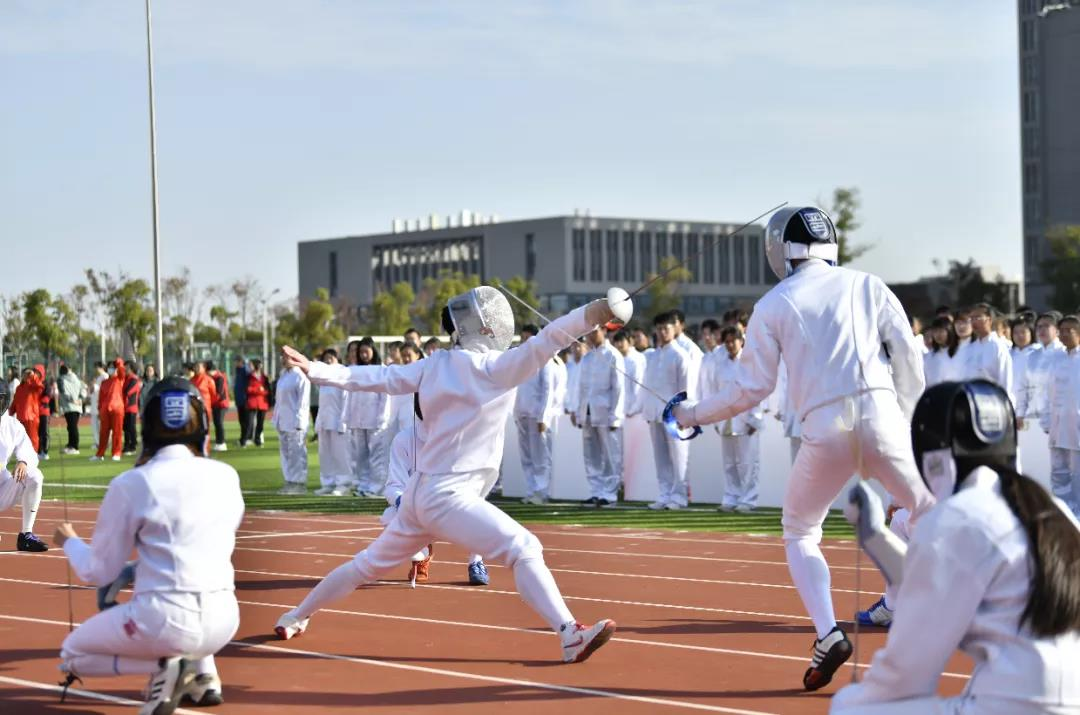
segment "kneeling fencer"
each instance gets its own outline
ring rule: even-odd
[[[891,584],[899,586],[897,607],[884,649],[878,650],[864,679],[837,692],[829,712],[847,715],[1026,715],[1080,712],[1080,568],[1080,528],[1064,503],[1052,497],[1041,485],[1016,471],[1016,428],[1011,401],[1003,388],[984,379],[961,383],[944,382],[927,390],[916,407],[910,435],[922,478],[940,502],[915,526],[908,546],[885,529],[883,506],[864,482],[852,489],[844,515],[855,525],[860,543]],[[946,663],[958,647],[976,662],[963,694],[945,699],[935,693]]]
[[[718,422],[754,408],[774,391],[781,357],[788,371],[788,393],[801,425],[802,443],[794,462],[781,516],[786,554],[793,581],[817,631],[811,663],[802,680],[806,690],[816,690],[829,683],[837,669],[851,656],[852,648],[844,632],[837,626],[830,591],[830,573],[819,544],[827,511],[853,473],[880,480],[898,504],[911,510],[912,524],[934,501],[919,477],[907,439],[909,416],[924,386],[921,355],[900,302],[878,277],[837,266],[837,239],[832,220],[819,208],[784,208],[773,215],[766,228],[766,257],[780,281],[757,303],[748,326],[746,343],[732,378],[695,404],[691,400],[675,406],[672,413],[679,424],[689,426]]]
[[[398,566],[425,545],[438,539],[456,543],[512,569],[519,594],[561,638],[563,661],[580,663],[611,638],[616,623],[605,618],[590,626],[578,623],[565,603],[543,557],[541,544],[533,534],[480,496],[496,478],[502,455],[506,420],[514,400],[513,388],[537,373],[557,351],[582,334],[617,317],[629,320],[632,305],[625,292],[614,289],[608,294],[620,293],[622,298],[592,302],[555,321],[523,345],[507,351],[514,333],[513,313],[504,295],[494,288],[482,286],[452,298],[442,312],[442,323],[455,345],[409,365],[336,367],[312,362],[290,347],[283,349],[286,364],[299,366],[315,384],[334,384],[346,389],[403,394],[417,392],[427,434],[417,453],[417,474],[407,483],[396,518],[363,552],[333,571],[311,591],[299,606],[281,616],[274,631],[284,640],[303,633],[311,616],[319,609],[352,593],[360,585],[371,582]]]
[[[18,551],[31,552],[43,552],[48,550],[46,543],[33,534],[33,530],[42,493],[43,476],[38,467],[39,459],[24,425],[8,412],[11,395],[7,381],[0,379],[0,512],[6,511],[17,503],[21,506],[22,527],[17,536],[16,547]],[[10,471],[6,467],[13,456],[16,462]]]
[[[237,472],[231,466],[201,456],[209,424],[200,393],[186,379],[168,378],[153,386],[142,409],[143,452],[134,468],[119,475],[110,484],[102,502],[90,545],[84,542],[67,522],[57,528],[54,541],[65,551],[79,579],[105,588],[99,593],[99,605],[106,609],[86,620],[65,639],[61,651],[61,670],[67,674],[66,686],[82,677],[145,674],[151,675],[142,715],[169,715],[185,699],[204,706],[222,703],[221,686],[213,656],[232,639],[240,623],[231,556],[244,509]],[[138,553],[133,596],[127,603],[115,604],[116,591],[130,580],[130,566],[125,563],[133,549]]]

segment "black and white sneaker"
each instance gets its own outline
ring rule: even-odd
[[[18,551],[29,552],[44,552],[49,550],[48,545],[37,536],[31,532],[18,533],[16,547]]]
[[[812,661],[803,678],[804,688],[808,691],[815,691],[829,684],[838,668],[852,656],[852,645],[843,631],[837,625],[824,638],[815,640],[812,649]]]
[[[181,657],[161,658],[159,664],[160,670],[151,676],[147,689],[147,698],[138,715],[171,715],[179,705],[187,690],[194,680],[193,663]]]
[[[223,704],[222,685],[218,676],[207,673],[197,675],[183,696],[183,700],[192,704],[197,707],[209,707]]]

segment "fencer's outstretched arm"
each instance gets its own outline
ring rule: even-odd
[[[711,395],[703,395],[698,403],[684,403],[675,407],[673,414],[680,425],[689,426],[713,423],[731,418],[756,406],[774,391],[777,380],[780,351],[779,343],[769,330],[765,316],[756,316],[749,324],[745,346],[737,365],[734,379],[717,386],[717,391]]]
[[[911,419],[915,406],[925,389],[925,376],[922,356],[919,350],[906,313],[896,296],[881,280],[874,276],[868,276],[874,294],[872,303],[878,306],[878,331],[888,350],[894,384],[898,402],[906,418]]]
[[[376,365],[358,366],[330,365],[317,361],[309,361],[308,375],[311,383],[336,387],[349,391],[359,391],[376,392],[398,395],[418,392],[425,365],[425,360],[420,360],[408,365]]]
[[[903,579],[903,566],[907,551],[907,546],[902,540],[886,527],[884,510],[880,499],[864,480],[860,480],[849,492],[848,502],[844,506],[844,517],[854,526],[860,546],[874,562],[890,584],[899,587]]]
[[[114,481],[107,490],[101,505],[90,545],[79,538],[68,538],[63,544],[63,548],[77,576],[84,582],[99,586],[111,583],[125,565],[135,544],[138,524],[123,488]]]

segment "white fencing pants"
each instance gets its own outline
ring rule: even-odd
[[[756,506],[758,495],[757,473],[756,469],[758,446],[757,434],[753,435],[721,435],[721,447],[724,478],[724,492],[722,506],[733,507],[741,505],[752,507]]]
[[[306,441],[306,431],[293,430],[289,431],[279,432],[279,447],[281,467],[285,483],[305,485],[307,481],[308,459]]]
[[[159,658],[181,656],[197,660],[196,672],[216,674],[213,656],[231,640],[239,627],[239,611],[234,591],[225,590],[207,593],[152,592],[136,594],[130,601],[93,615],[66,637],[60,653],[66,670],[81,676],[99,676],[149,674],[159,671]]]
[[[0,513],[13,507],[15,503],[20,503],[22,514],[22,525],[21,532],[32,532],[41,499],[43,480],[43,473],[37,468],[27,468],[27,475],[21,483],[16,481],[9,471],[0,464]]]
[[[518,591],[524,600],[557,632],[560,626],[574,620],[543,558],[541,543],[535,536],[501,510],[484,500],[480,495],[494,479],[494,475],[484,471],[437,475],[419,474],[409,481],[396,517],[378,537],[352,560],[338,567],[316,586],[292,613],[299,618],[307,618],[323,607],[353,593],[359,585],[372,582],[391,572],[426,545],[437,540],[458,544],[471,553],[480,554],[487,562],[503,565],[513,570]]]
[[[618,497],[618,489],[622,476],[623,432],[622,427],[616,427],[585,425],[582,429],[582,437],[585,472],[589,485],[591,496],[614,503]]]
[[[910,427],[891,391],[876,390],[855,395],[811,411],[802,422],[801,445],[794,463],[783,505],[782,522],[787,558],[793,581],[814,624],[819,638],[824,637],[836,624],[830,590],[830,573],[819,546],[822,536],[821,526],[830,507],[852,475],[861,468],[863,477],[878,479],[899,505],[910,510],[912,527],[934,501],[917,471],[910,443]]]
[[[318,447],[320,463],[320,481],[322,487],[348,486],[352,484],[353,477],[351,466],[349,434],[331,430],[320,429],[318,437]]]
[[[1051,489],[1053,494],[1072,508],[1075,512],[1077,508],[1076,497],[1074,493],[1074,482],[1078,477],[1078,470],[1073,463],[1078,452],[1064,448],[1050,446]]]
[[[670,503],[685,507],[689,502],[689,484],[687,478],[689,451],[689,442],[672,438],[667,433],[662,423],[650,421],[649,426],[659,489],[658,501],[666,504]]]
[[[393,437],[388,426],[380,429],[349,429],[349,436],[353,478],[351,483],[355,485],[357,490],[378,494],[382,494],[387,480],[389,464],[388,457],[389,440]]]
[[[525,477],[527,496],[539,496],[545,498],[549,497],[552,469],[552,460],[551,456],[553,441],[551,429],[539,432],[539,420],[527,417],[514,417],[517,428],[523,473]]]

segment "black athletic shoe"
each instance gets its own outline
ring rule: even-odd
[[[183,702],[190,703],[197,707],[209,707],[223,704],[222,687],[220,679],[216,676],[209,674],[198,674],[187,690],[183,697]]]
[[[28,552],[47,552],[49,548],[47,544],[31,532],[19,533],[17,539],[17,550]]]
[[[594,496],[583,501],[583,505],[588,506],[597,506],[599,499]]]
[[[803,677],[804,688],[808,691],[815,691],[829,684],[838,668],[852,656],[852,645],[843,631],[837,625],[824,638],[815,640],[812,649],[812,662]]]
[[[598,498],[595,503],[598,508],[608,506],[613,503],[603,498]]]

